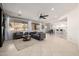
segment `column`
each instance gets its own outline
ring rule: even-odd
[[[6,16],[5,27],[5,40],[8,40],[9,38],[9,20],[10,18]]]
[[[47,27],[48,26],[44,25],[44,33],[46,33]]]
[[[32,32],[32,21],[28,21],[28,32]]]
[[[40,23],[39,28],[40,33],[42,30],[42,23]]]

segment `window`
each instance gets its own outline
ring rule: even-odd
[[[28,27],[27,29],[27,23],[22,23],[14,22],[10,22],[9,26],[10,24],[10,28],[14,29],[12,30],[15,31],[27,31]]]

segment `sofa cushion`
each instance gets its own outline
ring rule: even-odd
[[[13,34],[13,39],[18,39],[22,38],[23,34],[23,32],[16,32],[14,33]]]

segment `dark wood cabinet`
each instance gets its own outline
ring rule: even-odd
[[[1,21],[0,26],[0,30],[1,28],[0,33],[1,36],[0,41],[0,46],[1,48],[3,43],[3,39],[2,35],[3,37],[2,26],[2,10],[0,6],[0,16],[1,14],[0,19],[0,23]]]
[[[5,15],[3,13],[2,7],[0,5],[0,30],[1,28],[0,33],[1,37],[0,40],[0,46],[1,48],[5,39]]]

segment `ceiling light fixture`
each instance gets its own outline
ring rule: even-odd
[[[19,10],[18,13],[19,17],[20,15],[21,17],[22,11]]]
[[[54,11],[54,8],[50,9],[53,11]]]

